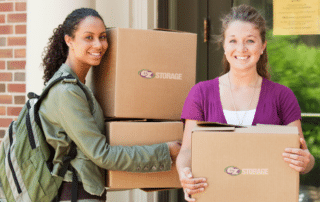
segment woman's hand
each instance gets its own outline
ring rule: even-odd
[[[305,140],[302,138],[300,138],[300,148],[287,148],[285,149],[285,153],[282,154],[284,161],[288,163],[290,167],[301,173],[304,173],[308,165],[311,160],[312,156],[307,148]]]
[[[191,195],[203,192],[206,187],[208,186],[205,178],[193,178],[191,170],[189,167],[185,167],[181,172],[180,174],[180,178],[181,184],[183,188],[185,196],[185,200],[188,201],[195,201],[195,199],[190,197],[192,196]]]

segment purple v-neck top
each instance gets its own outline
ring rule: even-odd
[[[301,119],[301,111],[297,100],[292,90],[285,86],[273,82],[267,79],[263,78],[261,90],[258,103],[252,125],[261,124],[286,125],[294,121]],[[212,122],[227,123],[224,115],[220,98],[219,87],[219,77],[214,79],[197,83],[190,91],[186,99],[183,109],[181,117],[182,120],[188,119],[202,121]]]

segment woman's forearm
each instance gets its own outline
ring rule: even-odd
[[[191,150],[187,149],[182,149],[184,150],[180,150],[180,152],[177,158],[176,165],[177,165],[177,169],[180,176],[180,172],[186,167],[190,167],[191,169]]]

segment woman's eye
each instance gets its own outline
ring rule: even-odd
[[[85,38],[90,40],[94,38],[91,36],[88,36]]]
[[[108,37],[105,36],[101,36],[100,39],[104,40]]]
[[[237,41],[235,40],[230,40],[230,43],[235,43]]]
[[[248,40],[248,43],[254,43],[254,41],[252,40]]]

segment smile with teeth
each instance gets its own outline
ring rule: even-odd
[[[90,55],[97,56],[101,56],[101,53],[89,53]]]
[[[249,58],[249,56],[243,56],[245,57],[238,56],[234,57],[237,59],[244,60]]]

